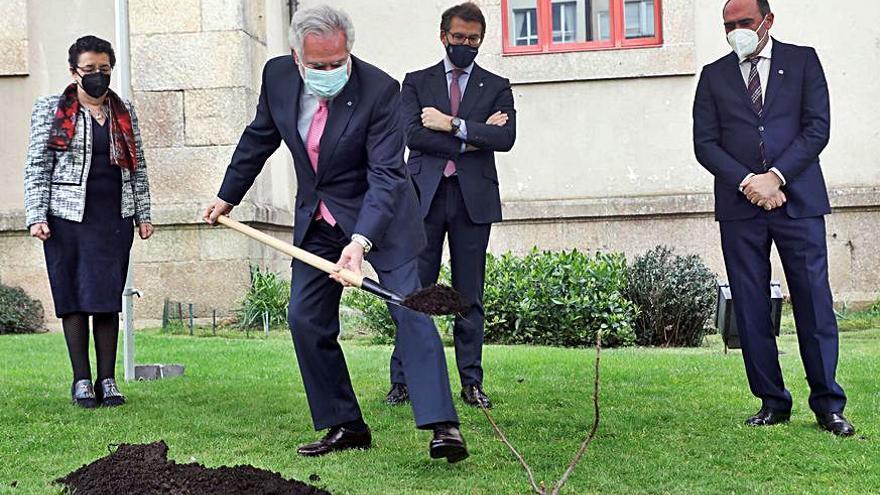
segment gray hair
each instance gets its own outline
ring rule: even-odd
[[[289,33],[290,47],[301,57],[305,37],[310,34],[331,35],[341,31],[346,36],[346,48],[348,52],[352,51],[355,38],[354,24],[346,12],[326,5],[296,11],[292,18]]]

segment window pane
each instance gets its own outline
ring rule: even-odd
[[[552,15],[553,43],[559,43],[576,42],[576,37],[577,24],[576,19],[577,1],[554,1],[552,5]]]
[[[654,0],[625,0],[625,35],[627,39],[654,37],[655,33]]]
[[[510,35],[510,44],[514,46],[529,46],[538,44],[537,2],[537,0],[510,0],[508,3],[511,15],[509,17],[511,23],[508,27]]]
[[[552,40],[554,44],[565,43],[580,43],[611,39],[610,7],[609,0],[551,0],[552,26]]]

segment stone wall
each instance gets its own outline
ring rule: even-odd
[[[27,75],[29,65],[28,61],[27,0],[0,0],[0,6],[2,6],[3,14],[0,18],[0,76]]]
[[[212,228],[201,223],[201,212],[214,197],[241,133],[253,117],[260,88],[261,72],[269,51],[263,1],[233,0],[131,0],[130,11],[133,94],[141,125],[153,197],[156,234],[149,242],[137,242],[134,252],[136,285],[146,296],[136,304],[137,318],[154,318],[160,315],[164,298],[195,303],[202,317],[209,308],[218,308],[223,314],[234,308],[249,284],[249,264],[263,265],[285,274],[290,263],[275,252],[222,227]],[[291,237],[288,193],[292,185],[282,150],[268,165],[233,217],[253,223],[287,241]]]

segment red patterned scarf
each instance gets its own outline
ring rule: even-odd
[[[131,116],[123,101],[112,90],[108,90],[107,99],[110,109],[110,132],[111,140],[110,159],[112,164],[132,171],[137,170],[137,156]],[[48,148],[57,151],[67,151],[76,129],[76,120],[80,105],[77,95],[77,85],[73,82],[64,91],[59,101],[49,136]]]

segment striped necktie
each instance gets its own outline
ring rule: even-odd
[[[759,75],[758,66],[761,57],[755,57],[750,59],[751,67],[749,75],[747,88],[753,110],[758,116],[760,120],[763,116],[763,94],[761,82]],[[768,161],[766,155],[764,137],[762,131],[759,144],[763,168],[768,170]]]

